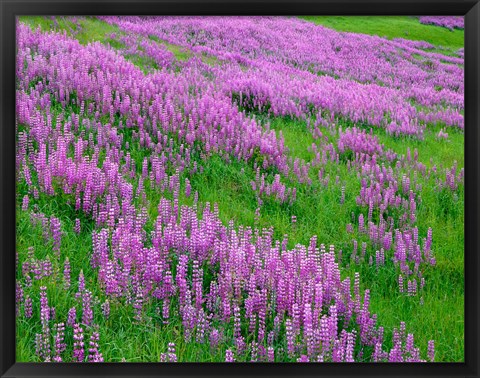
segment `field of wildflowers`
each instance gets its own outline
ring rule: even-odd
[[[338,31],[320,24],[336,20],[283,17],[19,17],[17,24],[16,105],[17,238],[16,303],[17,362],[378,362],[463,361],[464,67],[463,48],[458,45],[458,29],[435,43],[437,25],[460,27],[449,22],[402,19],[404,23],[415,22],[426,32],[425,40]]]

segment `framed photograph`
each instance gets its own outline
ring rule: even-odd
[[[1,199],[0,203],[2,255],[1,377],[66,376],[431,376],[478,377],[478,223],[480,6],[477,2],[278,2],[178,2],[1,1]]]

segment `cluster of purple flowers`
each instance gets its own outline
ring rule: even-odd
[[[438,188],[447,188],[453,192],[457,191],[460,187],[464,185],[464,168],[458,169],[458,163],[455,161],[452,167],[448,168],[445,168],[445,177],[443,181],[440,177],[437,181]]]
[[[257,169],[256,177],[255,181],[252,181],[251,184],[252,189],[257,193],[259,205],[263,204],[262,203],[261,197],[272,197],[281,203],[287,203],[291,204],[295,201],[296,197],[296,188],[287,188],[287,186],[281,182],[281,178],[280,174],[276,174],[271,184],[265,181],[266,177],[265,173],[260,173],[260,169]]]
[[[357,155],[350,165],[358,169],[358,176],[361,181],[361,187],[360,192],[356,199],[357,206],[363,210],[357,218],[353,217],[352,221],[357,224],[357,236],[366,241],[362,243],[361,253],[358,254],[358,242],[354,238],[351,258],[356,264],[365,260],[367,255],[367,241],[373,250],[369,253],[369,263],[372,264],[375,257],[377,267],[385,265],[385,255],[397,265],[402,281],[414,275],[421,280],[423,268],[437,264],[431,248],[432,242],[432,229],[429,228],[422,248],[417,223],[417,207],[421,200],[420,194],[421,186],[418,182],[418,172],[425,174],[427,168],[418,161],[418,151],[414,151],[413,158],[408,148],[406,157],[394,157],[395,167],[387,167],[380,162],[382,155],[374,153],[373,155]],[[457,182],[461,180],[454,174],[455,168],[447,171],[447,181],[452,190],[456,189]],[[416,279],[414,277],[407,294],[416,294]],[[410,171],[414,172],[412,178],[403,173],[405,167],[411,167]],[[355,233],[354,224],[348,224],[348,233]],[[403,284],[399,283],[399,291],[403,292]]]
[[[348,151],[358,154],[375,155],[373,154],[382,155],[383,153],[383,145],[380,144],[377,137],[372,135],[372,130],[370,134],[367,134],[365,130],[360,130],[355,127],[347,129],[344,133],[341,129],[339,130],[340,136],[338,142],[338,151],[341,153]]]
[[[464,29],[464,17],[460,16],[423,16],[419,18],[420,23],[425,24],[429,24],[443,27],[447,28],[451,30],[455,29]]]
[[[45,362],[62,362],[66,357],[66,361],[85,362],[85,345],[84,340],[86,327],[91,333],[88,354],[88,362],[103,362],[103,357],[99,350],[99,332],[95,330],[96,325],[93,325],[90,319],[83,319],[82,324],[76,323],[76,307],[69,309],[67,322],[56,322],[55,311],[54,307],[49,307],[48,303],[47,290],[46,286],[40,286],[40,313],[41,333],[37,333],[35,338],[36,354],[40,361]],[[28,296],[24,302],[24,313],[26,318],[31,318],[33,311],[32,299]],[[68,334],[73,334],[73,349],[67,349],[66,328],[69,329]],[[84,317],[91,312],[88,316],[93,316],[92,310],[84,306],[83,311]]]

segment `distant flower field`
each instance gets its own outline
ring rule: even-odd
[[[404,18],[388,25],[413,25],[426,33],[425,40],[405,39],[404,33],[389,39],[367,32],[343,32],[320,25],[336,20],[283,17],[20,17],[17,23],[16,91],[17,253],[16,276],[17,362],[463,362],[464,260],[464,48],[457,43],[459,31],[440,30],[428,20]]]
[[[464,18],[460,16],[424,16],[419,18],[419,21],[423,24],[429,24],[444,27],[451,30],[455,28],[460,29],[464,29]]]

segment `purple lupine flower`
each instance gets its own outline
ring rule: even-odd
[[[399,290],[402,294],[404,291],[404,285],[403,276],[401,275],[399,275],[398,280]]]
[[[435,353],[435,349],[434,340],[429,340],[428,343],[428,358],[430,362],[434,362]]]
[[[359,231],[360,233],[364,233],[365,231],[364,221],[364,217],[363,214],[360,214],[359,217]]]
[[[23,211],[27,211],[28,209],[29,203],[29,199],[28,195],[26,195],[23,197],[22,204],[22,209]]]
[[[135,311],[134,320],[138,322],[139,322],[142,320],[143,300],[143,295],[140,289],[139,291],[138,289],[134,304],[133,305]]]
[[[48,277],[52,275],[53,273],[53,269],[52,264],[48,256],[47,256],[46,260],[40,263],[42,273],[41,274],[42,277]]]
[[[76,309],[77,308],[73,307],[69,309],[67,319],[67,325],[73,327],[76,322]]]
[[[347,341],[345,353],[345,362],[355,362],[354,357],[355,337],[355,331],[351,331],[353,332],[347,334]]]
[[[237,338],[241,336],[241,326],[240,309],[238,306],[234,306],[234,337]]]
[[[293,356],[295,352],[295,348],[294,335],[292,323],[291,319],[287,319],[285,324],[286,330],[287,345],[288,351],[289,356]]]
[[[80,219],[76,218],[75,220],[74,231],[76,234],[80,234],[81,230],[81,223]]]
[[[212,350],[216,350],[218,346],[220,339],[220,331],[219,333],[218,329],[214,328],[210,333],[209,342],[210,340],[210,346]]]
[[[37,334],[39,333],[35,334],[35,354],[40,357],[41,357],[42,353],[42,334]]]
[[[168,324],[168,322],[170,311],[170,303],[168,299],[166,299],[163,301],[162,310],[162,315],[164,324]]]
[[[410,352],[413,351],[414,347],[414,338],[413,334],[408,333],[410,334],[407,335],[405,347],[406,352]]]
[[[66,345],[64,341],[64,335],[65,327],[64,323],[58,323],[55,328],[56,334],[55,332],[54,341],[54,354],[53,361],[56,362],[62,362],[61,353],[65,351],[66,347]]]
[[[235,362],[235,360],[233,352],[229,349],[227,349],[226,352],[225,358],[225,362]]]
[[[90,338],[89,347],[88,361],[91,362],[104,362],[103,357],[101,353],[99,351],[99,333],[98,331],[94,331],[91,336]]]
[[[62,237],[61,226],[59,218],[51,217],[50,222],[50,228],[53,239],[53,250],[57,256],[60,256],[61,241]]]
[[[108,299],[102,304],[101,309],[102,307],[102,312],[105,318],[108,318],[110,314],[110,303]]]
[[[190,197],[191,193],[191,186],[190,182],[187,177],[185,180],[185,195],[186,197]]]
[[[24,296],[24,292],[19,282],[17,280],[16,285],[16,316],[19,316],[20,314],[20,307],[21,303],[23,300]]]
[[[268,362],[274,362],[275,360],[275,353],[274,348],[270,346],[267,350],[267,356]]]
[[[40,353],[40,357],[45,360],[50,357],[50,350],[51,352],[50,343],[50,328],[49,324],[50,314],[50,308],[48,305],[48,300],[46,290],[48,289],[44,286],[40,286],[40,320],[42,325],[41,344]]]
[[[408,280],[407,285],[407,289],[408,295],[415,296],[417,292],[417,282],[415,278],[412,280]]]
[[[251,346],[251,362],[257,362],[258,360],[258,344],[254,341],[252,341]]]
[[[32,301],[31,297],[27,295],[24,302],[24,314],[26,318],[31,318],[33,313]]]
[[[74,343],[73,358],[75,362],[84,362],[85,357],[84,344],[83,340],[84,340],[83,330],[81,326],[77,323],[75,323],[74,326],[74,336],[73,334]]]
[[[88,290],[86,290],[82,298],[82,323],[87,326],[92,324],[93,318],[93,310],[91,306],[92,306],[92,293]]]
[[[175,347],[175,343],[169,343],[168,346],[168,357],[170,362],[177,362],[177,357]]]
[[[79,274],[78,283],[78,293],[82,294],[85,290],[85,280],[83,270],[81,270]]]
[[[67,290],[68,290],[71,284],[71,271],[69,259],[67,256],[64,263],[63,279],[64,277],[64,289]]]
[[[310,361],[307,355],[301,355],[297,360],[297,362],[301,362],[305,363],[306,362],[310,362]]]

